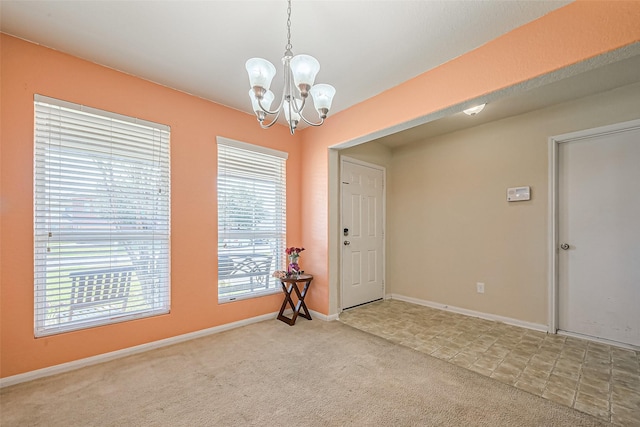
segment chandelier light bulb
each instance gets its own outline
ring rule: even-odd
[[[272,91],[268,90],[265,92],[262,98],[259,103],[257,98],[256,98],[254,89],[250,89],[249,94],[252,104],[253,110],[259,118],[259,121],[263,121],[266,115],[260,106],[261,104],[264,109],[269,110],[271,107],[271,105],[275,98],[275,96]]]
[[[294,98],[294,105],[290,105],[289,101],[285,100],[283,103],[283,107],[285,118],[288,122],[293,122],[298,123],[300,119],[300,114],[297,112],[295,106],[299,110],[302,103],[300,100]]]
[[[294,82],[295,86],[298,87],[303,98],[307,96],[310,87],[313,86],[316,76],[320,69],[320,64],[313,56],[301,54],[303,55],[297,55],[292,58],[290,62],[290,67],[293,74]]]
[[[317,84],[311,88],[310,92],[314,102],[314,105],[319,114],[321,119],[325,118],[331,106],[332,101],[336,91],[334,87],[330,85],[326,84]]]
[[[259,87],[265,90],[269,90],[272,80],[276,73],[276,67],[270,62],[261,58],[251,58],[246,62],[245,67],[249,76],[250,82],[250,86],[253,88]]]

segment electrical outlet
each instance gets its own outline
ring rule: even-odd
[[[485,291],[485,284],[480,282],[478,282],[476,283],[477,293],[483,294]]]

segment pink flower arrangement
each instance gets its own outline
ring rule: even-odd
[[[304,273],[300,268],[298,261],[301,252],[305,250],[305,248],[289,247],[285,251],[289,261],[287,267],[287,271],[276,271],[271,275],[278,279],[282,279],[300,275]]]
[[[299,256],[300,252],[304,251],[305,249],[306,248],[289,247],[291,248],[287,248],[285,251],[288,256],[295,255],[295,256]]]

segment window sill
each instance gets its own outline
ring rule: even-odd
[[[240,295],[219,297],[218,304],[222,304],[234,302],[242,300],[257,298],[281,293],[281,289],[279,287],[277,288],[271,289],[258,292],[254,292]]]

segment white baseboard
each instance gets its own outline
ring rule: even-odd
[[[277,318],[277,313],[274,312],[251,318],[185,334],[111,352],[69,362],[0,379],[0,388],[6,387],[25,382],[62,373],[101,363],[171,345],[241,327],[247,325]],[[338,319],[338,315],[327,315],[311,310],[309,310],[312,317],[325,321],[330,321]]]
[[[317,312],[313,310],[309,310],[310,314],[311,314],[312,318],[317,318],[324,321],[334,321],[338,319],[338,314],[327,315]]]
[[[497,315],[457,307],[448,305],[401,295],[397,294],[387,294],[384,299],[393,299],[433,308],[488,320],[500,322],[511,325],[548,333],[548,329],[547,325],[534,323]]]
[[[310,316],[311,314],[312,319],[317,319],[325,321],[333,321],[338,319],[338,314],[328,315],[323,314],[319,312],[313,310],[309,310]],[[283,313],[286,317],[287,316],[291,317],[293,313],[293,309],[288,309],[283,312]]]

